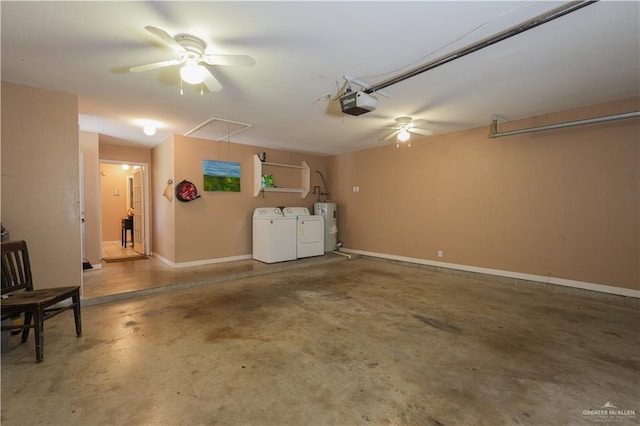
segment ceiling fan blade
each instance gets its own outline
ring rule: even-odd
[[[153,26],[146,26],[145,29],[157,37],[170,47],[175,50],[179,52],[186,52],[186,49],[181,45],[172,37],[168,33],[161,29]]]
[[[170,59],[172,60],[167,60],[148,64],[130,67],[129,70],[131,72],[142,72],[156,69],[179,64],[183,61],[179,59]]]
[[[418,127],[424,125],[425,125],[430,122],[429,121],[424,119],[413,119],[411,122],[411,127]]]
[[[393,132],[386,137],[381,140],[384,141],[385,141],[390,139],[397,135],[400,131],[401,130],[397,130]]]
[[[429,136],[433,135],[434,132],[429,130],[425,130],[416,128],[412,128],[408,129],[410,133],[414,133],[419,134],[425,136]]]
[[[206,63],[210,65],[237,66],[251,67],[255,65],[255,60],[251,57],[247,55],[232,55],[212,54],[204,55],[202,59]]]
[[[222,86],[220,82],[215,78],[211,72],[211,70],[206,70],[209,72],[205,73],[205,78],[203,82],[203,83],[207,88],[210,92],[214,92],[221,91],[223,87]]]

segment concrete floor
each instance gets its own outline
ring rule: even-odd
[[[604,420],[638,425],[640,417],[640,313],[638,300],[525,282],[453,272],[360,257],[351,261],[329,262],[199,286],[83,307],[83,336],[76,339],[70,311],[46,322],[45,362],[35,364],[32,336],[27,344],[16,344],[2,356],[2,425],[388,425],[516,425],[596,424]],[[603,408],[609,402],[627,413],[595,415],[586,410]]]

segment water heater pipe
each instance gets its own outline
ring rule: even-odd
[[[324,185],[325,191],[324,193],[320,191],[319,194],[318,201],[320,201],[320,196],[325,196],[325,202],[329,202],[330,200],[330,195],[325,178],[321,172],[317,170],[315,172],[319,174],[322,180]],[[315,187],[314,189],[314,195],[315,193]]]
[[[347,257],[350,261],[352,258],[352,256],[348,254],[340,252],[339,250],[334,250],[333,253],[339,255],[340,255]]]

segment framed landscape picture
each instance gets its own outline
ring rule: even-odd
[[[240,171],[240,162],[230,162],[211,160],[203,160],[203,165],[204,191],[241,192]]]

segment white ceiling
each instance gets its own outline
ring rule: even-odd
[[[357,117],[343,114],[334,98],[343,84],[343,74],[373,84],[487,37],[563,4],[558,2],[415,1],[411,2],[172,2],[15,2],[1,1],[1,80],[78,95],[81,130],[105,134],[141,146],[156,146],[172,133],[185,134],[213,117],[249,124],[249,128],[231,137],[234,142],[295,151],[329,155],[379,146],[397,116],[407,115],[430,122],[422,126],[439,134],[488,125],[493,114],[511,120],[640,94],[640,2],[601,1],[512,38],[384,89],[390,98],[380,96],[377,110]],[[144,29],[149,24],[172,34],[190,33],[208,42],[208,52],[251,55],[257,63],[253,68],[215,67],[214,74],[224,87],[222,91],[200,94],[197,88],[185,84],[183,97],[179,92],[178,66],[136,74],[126,71],[132,66],[174,58],[174,52]],[[226,140],[227,126],[206,127],[192,135]],[[136,120],[151,119],[163,124],[154,137],[145,136]]]

